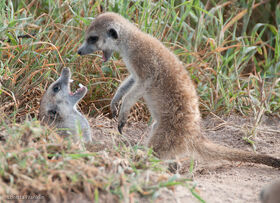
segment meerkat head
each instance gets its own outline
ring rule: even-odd
[[[58,79],[49,86],[47,90],[44,94],[41,101],[40,108],[39,116],[41,120],[45,123],[49,124],[58,122],[63,119],[67,117],[75,108],[76,110],[76,105],[85,95],[87,91],[86,87],[80,84],[80,88],[73,93],[70,88],[70,83],[72,82],[71,77],[71,73],[69,68],[63,68],[61,75]]]
[[[84,42],[78,50],[78,55],[84,55],[92,53],[96,51],[103,51],[103,61],[108,61],[114,51],[119,51],[119,44],[124,37],[121,27],[126,25],[128,21],[124,23],[121,22],[127,21],[123,17],[115,13],[108,12],[100,15],[95,18],[87,30],[86,33]]]

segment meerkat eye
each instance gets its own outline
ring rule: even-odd
[[[98,40],[98,36],[90,36],[87,40],[88,44],[93,44],[97,42]]]
[[[56,93],[60,91],[60,89],[61,89],[59,84],[55,85],[53,88],[53,92],[55,92]]]

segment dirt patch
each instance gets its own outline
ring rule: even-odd
[[[280,170],[262,165],[255,164],[231,163],[222,164],[217,162],[215,167],[198,166],[193,178],[198,185],[201,196],[208,202],[259,202],[259,193],[264,186],[276,179],[280,178]],[[252,146],[247,142],[243,140],[243,137],[247,136],[253,126],[253,119],[237,116],[231,116],[226,118],[218,118],[212,117],[206,118],[203,122],[205,129],[205,135],[210,139],[217,143],[249,151],[252,151]],[[276,117],[264,117],[262,123],[258,127],[257,136],[253,139],[258,153],[262,153],[271,155],[280,158],[280,120]],[[204,173],[199,173],[200,171],[204,171]]]
[[[196,163],[192,174],[193,182],[196,192],[207,202],[259,202],[259,193],[262,187],[268,184],[274,180],[280,178],[280,170],[262,165],[241,163],[237,162],[233,163],[225,161],[200,161]],[[214,142],[222,144],[231,147],[249,151],[253,151],[252,146],[242,138],[247,137],[254,124],[253,119],[234,115],[224,118],[220,118],[216,116],[210,116],[203,119],[204,135]],[[125,126],[123,136],[117,132],[117,121],[101,116],[94,119],[91,117],[90,122],[93,130],[93,134],[95,142],[100,144],[100,149],[109,148],[113,147],[121,143],[124,143],[129,146],[142,145],[146,142],[150,128],[146,123],[131,123]],[[257,128],[257,136],[253,138],[257,153],[265,153],[280,158],[280,119],[276,117],[264,117],[261,124]],[[175,190],[162,189],[154,200],[165,202],[199,202],[185,187],[179,186],[173,189]],[[180,175],[189,177],[190,175],[183,166]],[[183,165],[188,165],[188,163],[183,163]]]

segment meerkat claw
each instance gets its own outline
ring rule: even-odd
[[[122,134],[122,130],[125,124],[125,122],[120,122],[118,125],[118,130],[120,134]]]

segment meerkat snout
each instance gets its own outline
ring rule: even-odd
[[[76,52],[80,55],[82,55],[82,51],[80,50],[79,50]]]

